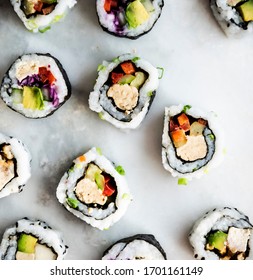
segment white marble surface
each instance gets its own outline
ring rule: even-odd
[[[26,143],[32,154],[32,176],[23,192],[0,199],[0,237],[8,226],[24,216],[35,217],[45,220],[52,226],[62,231],[69,248],[67,259],[100,259],[103,251],[118,239],[138,233],[153,233],[166,251],[168,259],[193,259],[192,251],[187,238],[188,233],[194,221],[205,212],[215,207],[228,206],[236,207],[244,212],[253,220],[252,196],[253,192],[252,177],[253,132],[252,134],[253,102],[252,70],[253,60],[253,38],[234,39],[226,37],[213,18],[208,6],[208,0],[166,0],[161,18],[150,33],[135,41],[117,38],[103,32],[97,21],[94,0],[79,0],[64,22],[54,25],[50,31],[44,34],[32,34],[26,30],[14,12],[8,0],[0,0],[0,76],[2,76],[9,66],[19,55],[29,52],[49,52],[61,61],[67,72],[73,87],[72,98],[53,115],[45,119],[39,120],[27,119],[10,109],[0,100],[0,132],[18,137]],[[101,147],[104,153],[114,161],[124,166],[134,199],[125,216],[108,231],[100,231],[85,224],[69,213],[57,202],[55,191],[59,180],[74,158],[93,146]],[[96,76],[96,69],[103,59],[111,59],[120,54],[134,51],[153,64],[165,68],[165,73],[160,85],[157,96],[145,121],[138,130],[125,133],[100,120],[88,107],[88,96],[93,87]],[[207,110],[216,110],[223,128],[226,140],[227,155],[221,166],[200,179],[192,181],[188,186],[178,186],[176,179],[163,169],[161,162],[161,141],[164,107],[182,102]]]

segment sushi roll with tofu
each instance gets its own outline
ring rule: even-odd
[[[57,188],[57,197],[60,203],[69,211],[77,217],[94,227],[95,227],[101,230],[107,229],[120,219],[125,213],[132,199],[125,176],[125,172],[122,166],[116,166],[104,156],[99,148],[92,148],[91,150],[75,159],[71,167],[63,176]]]
[[[189,235],[189,239],[190,243],[193,248],[195,258],[201,260],[253,260],[253,252],[251,249],[253,245],[253,240],[252,236],[253,226],[247,216],[235,208],[223,207],[225,208],[218,208],[206,213],[206,214],[196,221]]]
[[[184,106],[180,105],[165,108],[164,126],[162,138],[162,160],[164,168],[170,172],[173,177],[179,177],[179,184],[185,184],[194,177],[198,178],[209,171],[209,169],[217,166],[222,161],[224,152],[221,130],[218,124],[217,116],[214,112],[205,113],[188,105]]]
[[[245,34],[252,33],[253,29],[253,0],[211,0],[210,5],[214,16],[220,25],[223,30],[228,36],[233,35],[241,35]]]
[[[63,19],[70,9],[76,4],[76,0],[10,0],[13,6],[15,11],[27,29],[35,33],[39,32],[43,33],[50,29],[52,24],[56,23]]]
[[[30,167],[31,158],[30,154],[28,150],[24,144],[19,140],[15,138],[4,135],[0,133],[0,198],[5,197],[13,193],[19,193],[23,188],[29,179],[31,175],[31,165]]]
[[[9,228],[4,232],[0,248],[0,260],[63,260],[67,252],[67,247],[63,241],[61,233],[51,228],[46,222],[38,220],[31,220],[27,218],[20,219],[22,220],[17,221],[15,226]]]
[[[153,101],[159,84],[159,71],[147,61],[131,54],[126,54],[118,57],[111,62],[104,61],[98,68],[98,77],[93,92],[90,93],[89,102],[90,109],[98,113],[100,118],[109,122],[119,129],[134,129],[138,127],[146,116]]]
[[[116,36],[120,37],[124,37],[132,39],[136,39],[141,36],[150,31],[153,27],[160,16],[164,5],[164,0],[101,0],[97,0],[96,2],[98,19],[100,24],[105,31]]]
[[[149,234],[138,234],[133,236],[122,239],[118,241],[106,250],[103,255],[102,260],[166,260],[166,254],[160,244],[153,235]]]
[[[49,54],[39,54],[35,53],[33,54],[27,54],[20,57],[13,63],[3,78],[0,93],[3,100],[11,109],[29,118],[42,118],[52,114],[64,104],[71,94],[71,86],[67,75],[60,62],[54,57]]]

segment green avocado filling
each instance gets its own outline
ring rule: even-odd
[[[44,107],[43,96],[41,89],[37,87],[32,87],[24,86],[23,91],[23,104],[24,108],[28,109],[32,109],[35,110],[35,109],[39,110],[43,110]]]

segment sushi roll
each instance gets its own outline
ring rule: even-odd
[[[196,221],[189,235],[189,239],[190,243],[193,248],[195,258],[201,260],[253,260],[253,253],[251,249],[253,245],[252,233],[253,227],[248,217],[240,211],[235,208],[224,207],[212,210]]]
[[[160,244],[153,235],[149,234],[138,234],[133,236],[119,240],[105,251],[103,255],[102,260],[166,260],[166,254]]]
[[[141,36],[150,31],[153,27],[160,16],[164,5],[164,0],[101,0],[97,0],[96,3],[98,19],[101,26],[105,31],[116,36],[120,37],[124,37],[132,39],[136,39]]]
[[[71,94],[71,86],[67,75],[60,62],[54,57],[49,54],[41,54],[36,53],[32,54],[27,54],[20,57],[13,63],[3,78],[0,93],[3,100],[10,108],[28,118],[42,118],[52,114],[60,107],[64,104]]]
[[[15,11],[27,29],[35,33],[39,32],[43,33],[50,29],[52,24],[56,23],[63,19],[69,10],[76,4],[76,0],[9,0],[13,6]]]
[[[68,248],[63,241],[61,233],[51,228],[46,222],[38,220],[33,220],[26,218],[17,221],[15,226],[9,228],[4,232],[0,248],[0,260],[60,260],[64,259]]]
[[[138,127],[146,116],[153,101],[159,84],[159,71],[147,61],[131,54],[126,54],[118,57],[111,62],[104,61],[98,68],[98,77],[93,92],[90,93],[89,102],[90,109],[98,113],[100,118],[109,122],[119,129],[134,129]]]
[[[173,177],[179,177],[178,184],[185,184],[194,177],[198,178],[209,171],[210,169],[219,165],[223,158],[224,151],[221,130],[218,124],[217,116],[214,112],[205,113],[200,110],[187,105],[179,105],[165,108],[164,126],[162,138],[162,162],[165,169],[171,173]]]
[[[252,33],[253,29],[253,0],[210,0],[211,9],[216,19],[225,33],[229,36],[247,34]]]
[[[120,219],[125,213],[132,199],[125,177],[125,172],[122,166],[116,166],[104,156],[99,148],[92,148],[86,153],[75,159],[71,167],[63,176],[57,188],[57,192],[56,194],[59,201],[65,208],[77,217],[94,227],[95,227],[101,230],[107,229]]]
[[[28,150],[24,144],[19,140],[15,138],[3,135],[4,134],[0,133],[0,198],[5,197],[13,193],[17,193],[21,191],[29,179],[31,175],[31,165],[30,167],[31,158],[30,154]]]

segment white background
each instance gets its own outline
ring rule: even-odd
[[[25,53],[34,52],[50,53],[59,59],[67,72],[73,88],[72,98],[53,115],[45,119],[37,120],[27,119],[10,109],[0,100],[0,131],[21,139],[30,149],[32,156],[32,176],[22,193],[0,199],[0,238],[6,228],[12,225],[19,219],[25,216],[38,218],[44,220],[63,233],[66,242],[69,246],[67,260],[99,260],[106,248],[119,239],[139,233],[153,233],[166,252],[168,259],[179,260],[193,260],[193,253],[188,241],[188,234],[195,220],[212,208],[226,206],[237,207],[253,220],[252,195],[252,162],[253,147],[252,143],[253,65],[253,36],[239,39],[227,38],[214,19],[208,5],[209,0],[165,0],[165,5],[160,19],[150,33],[134,41],[115,37],[103,32],[97,21],[94,0],[84,0],[79,2],[62,23],[57,23],[46,34],[33,34],[27,31],[13,10],[9,1],[0,0],[0,78],[4,75],[8,68],[17,57]],[[108,158],[124,167],[134,199],[125,216],[107,231],[99,231],[79,220],[63,208],[57,201],[55,193],[58,182],[74,158],[90,149],[93,146],[98,146]],[[139,129],[128,133],[120,131],[108,123],[101,121],[96,114],[88,109],[88,96],[95,82],[97,65],[105,59],[110,60],[125,52],[133,52],[151,62],[154,66],[163,67],[165,72],[151,110]],[[161,161],[161,142],[164,107],[180,103],[189,104],[207,111],[214,110],[217,114],[224,131],[227,154],[221,166],[200,179],[193,180],[188,186],[177,186],[177,180],[164,170]]]

